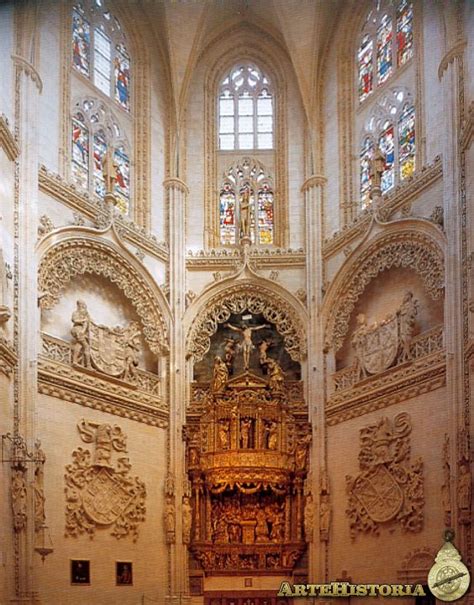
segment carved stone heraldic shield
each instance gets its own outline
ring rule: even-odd
[[[83,492],[82,497],[84,509],[89,518],[96,523],[100,525],[109,525],[113,523],[120,517],[127,507],[133,497],[120,482],[113,476],[112,472],[103,467],[99,472],[92,480]]]
[[[119,376],[123,373],[125,365],[125,358],[127,337],[126,330],[119,328],[110,328],[98,325],[90,321],[90,352],[93,365],[100,371],[112,376]]]
[[[364,474],[356,479],[353,492],[355,496],[366,510],[369,515],[375,522],[382,523],[392,519],[400,510],[403,504],[403,493],[400,487],[384,465],[378,465],[373,472]]]
[[[381,323],[368,328],[365,334],[361,336],[362,340],[360,347],[361,362],[369,374],[375,374],[384,370],[391,366],[395,361],[399,345],[398,324],[397,316],[394,315]]]

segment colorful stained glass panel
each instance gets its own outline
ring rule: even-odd
[[[393,34],[392,19],[388,15],[384,15],[381,20],[381,23],[377,31],[377,81],[379,85],[383,83],[388,79],[392,72],[392,38]]]
[[[265,245],[273,243],[273,231],[274,227],[273,206],[273,193],[271,189],[268,185],[264,185],[258,192],[258,238],[259,244]]]
[[[236,243],[236,235],[235,194],[230,185],[229,184],[225,184],[222,189],[220,195],[220,240],[222,245],[232,245]]]
[[[385,165],[385,170],[382,176],[381,183],[381,188],[383,194],[394,186],[394,163],[395,159],[394,128],[392,124],[386,123],[379,139],[379,147],[386,160]]]
[[[397,10],[397,32],[396,36],[397,46],[397,62],[398,66],[404,65],[413,55],[413,7],[412,3],[406,0],[402,0]]]
[[[94,134],[93,141],[93,154],[94,172],[93,170],[94,178],[94,192],[100,197],[104,197],[105,193],[105,184],[103,174],[103,169],[107,146],[105,135],[103,131],[100,130]]]
[[[90,72],[90,25],[80,7],[74,7],[72,14],[72,34],[73,66],[81,73],[86,76],[89,76]]]
[[[374,152],[374,143],[368,136],[362,146],[360,154],[360,186],[361,208],[365,209],[370,202],[370,189],[371,185],[370,174],[370,162]]]
[[[116,177],[115,190],[118,200],[117,207],[122,213],[127,214],[129,209],[130,189],[130,166],[129,159],[123,147],[121,146],[116,148],[114,154],[114,161]]]
[[[89,169],[89,131],[85,125],[83,115],[78,113],[73,117],[72,124],[72,178],[76,185],[85,189],[88,189]]]
[[[373,42],[367,34],[363,40],[358,53],[359,95],[359,101],[361,102],[373,91]]]
[[[130,109],[130,58],[123,44],[116,45],[116,55],[114,59],[115,94],[115,99],[119,102],[121,106],[128,110]]]
[[[399,156],[400,179],[405,179],[412,175],[415,169],[415,113],[414,108],[406,104],[400,116],[398,126]]]

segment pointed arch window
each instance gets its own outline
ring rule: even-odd
[[[253,244],[262,245],[272,245],[274,238],[274,200],[273,181],[262,164],[250,158],[243,158],[225,171],[220,188],[219,205],[220,227],[220,244],[225,245],[236,245],[240,237],[240,201],[245,192],[248,191],[250,204],[250,236]]]
[[[375,86],[381,86],[391,78],[399,68],[406,64],[413,57],[413,3],[409,0],[376,0],[374,8],[369,12],[361,33],[361,41],[358,48],[357,55],[358,88],[359,102],[364,101],[374,90]]]
[[[377,145],[385,157],[385,170],[382,176],[381,187],[383,193],[390,191],[395,185],[410,177],[415,170],[416,148],[415,125],[415,109],[410,94],[404,89],[393,89],[376,106],[363,131],[359,157],[360,165],[360,205],[363,210],[370,202],[370,190],[371,184],[370,163]]]
[[[115,101],[126,111],[130,111],[130,91],[131,81],[130,58],[126,44],[125,36],[122,30],[119,20],[106,9],[104,0],[84,0],[74,5],[72,13],[72,64],[75,70],[87,78],[103,93]]]
[[[114,151],[113,156],[116,175],[115,194],[118,201],[117,206],[122,213],[127,214],[129,210],[130,198],[130,171],[129,148],[117,122],[104,104],[94,99],[86,98],[76,103],[72,116],[72,133],[71,176],[75,185],[93,195],[103,198],[105,194],[105,185],[103,173],[105,157],[110,146]]]
[[[274,102],[271,84],[268,78],[256,65],[249,63],[235,65],[225,76],[222,80],[219,89],[218,102],[219,150],[228,150],[273,149],[273,134]]]

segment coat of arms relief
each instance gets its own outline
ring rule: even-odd
[[[128,458],[122,454],[127,453],[126,436],[119,426],[92,422],[82,419],[77,426],[83,442],[95,444],[93,451],[79,447],[72,454],[73,462],[66,466],[65,480],[66,504],[66,535],[75,536],[86,533],[92,538],[98,527],[111,527],[111,535],[119,539],[131,534],[135,542],[138,537],[138,525],[145,520],[145,501],[146,493],[145,484],[137,477],[130,476],[131,465]]]
[[[346,485],[348,496],[348,506],[346,512],[350,520],[351,536],[353,540],[358,532],[378,534],[381,525],[397,523],[406,531],[417,532],[422,529],[423,523],[424,490],[423,485],[423,464],[420,458],[410,461],[410,436],[412,429],[410,415],[402,411],[391,421],[384,417],[374,424],[364,427],[360,432],[360,443],[359,464],[361,472],[355,477],[346,476]]]

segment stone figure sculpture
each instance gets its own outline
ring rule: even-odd
[[[418,310],[418,301],[414,299],[412,291],[407,291],[404,296],[402,303],[398,311],[400,347],[401,351],[400,356],[400,361],[402,362],[410,360],[412,356],[411,354],[410,347],[414,330],[415,320]]]
[[[188,545],[191,541],[192,515],[192,508],[188,496],[184,496],[182,502],[182,527],[183,543]]]
[[[217,355],[214,359],[213,377],[211,387],[213,393],[220,393],[224,390],[228,380],[229,374],[228,369],[224,361]]]
[[[71,329],[71,334],[74,340],[72,350],[72,363],[76,365],[83,365],[90,369],[91,365],[90,347],[89,334],[90,317],[88,312],[86,302],[79,300],[76,303],[76,309],[73,313],[71,318],[73,325]]]
[[[240,199],[240,234],[241,238],[246,238],[250,237],[250,190],[247,186],[243,192]]]
[[[140,335],[141,333],[139,325],[136,321],[129,325],[126,347],[125,360],[124,380],[132,380],[136,375],[139,361],[140,345]]]

